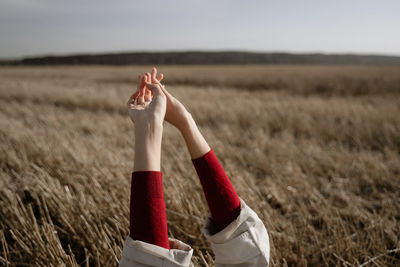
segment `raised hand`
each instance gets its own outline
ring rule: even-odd
[[[159,86],[166,97],[167,107],[166,106],[165,120],[175,126],[181,133],[184,138],[188,148],[190,154],[193,159],[200,157],[210,151],[210,147],[200,132],[197,126],[190,113],[186,109],[182,103],[169,93],[161,83],[162,78],[163,80],[163,75],[161,74],[157,76],[157,72],[156,68],[153,68],[152,73],[146,73],[147,80],[151,79],[151,84]],[[149,97],[150,95],[147,93]]]
[[[181,133],[185,140],[190,154],[192,158],[198,158],[210,151],[210,147],[200,132],[190,113],[186,109],[182,103],[169,93],[161,83],[163,77],[162,73],[157,76],[157,71],[154,67],[152,72],[139,77],[137,92],[132,95],[128,102],[129,113],[132,120],[138,127],[135,128],[135,132],[136,140],[144,140],[137,143],[135,157],[135,170],[159,169],[159,161],[154,164],[151,158],[159,159],[161,143],[162,127],[162,122],[164,119],[176,127]],[[157,136],[156,142],[145,140]],[[136,155],[148,155],[148,157],[137,158]],[[147,149],[155,146],[157,150]],[[154,151],[147,154],[145,150]],[[154,134],[154,132],[161,132],[161,134]],[[149,163],[153,164],[150,167]],[[146,146],[145,144],[152,144]]]
[[[160,171],[161,147],[163,128],[163,123],[166,110],[166,97],[159,84],[150,84],[151,80],[147,77],[148,75],[138,77],[137,91],[130,97],[127,104],[130,117],[135,125],[135,148],[134,171]]]
[[[175,126],[178,130],[182,131],[185,126],[187,125],[187,121],[191,116],[182,103],[173,96],[166,90],[164,85],[161,84],[161,80],[163,79],[163,74],[159,74],[157,77],[157,69],[154,67],[151,73],[146,73],[146,77],[151,80],[151,83],[159,85],[163,93],[165,94],[167,102],[166,112],[165,116],[165,120]]]
[[[136,124],[144,124],[153,123],[162,124],[165,116],[167,100],[165,95],[163,92],[160,84],[152,84],[150,75],[139,75],[138,79],[137,90],[129,99],[127,104],[130,117],[132,121]]]

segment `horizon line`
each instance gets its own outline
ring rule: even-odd
[[[302,52],[298,51],[276,50],[265,51],[255,50],[250,50],[242,49],[244,50],[232,49],[182,49],[178,50],[171,49],[167,50],[126,50],[112,51],[90,52],[81,52],[53,53],[49,53],[26,55],[19,57],[0,57],[0,61],[17,61],[25,59],[52,57],[59,57],[82,56],[114,55],[122,54],[139,53],[145,54],[170,53],[238,53],[261,54],[281,54],[304,55],[316,55],[337,56],[341,56],[343,55],[348,56],[352,55],[357,56],[372,56],[395,57],[400,57],[400,54],[391,54],[376,52],[338,52],[316,51],[312,51]]]

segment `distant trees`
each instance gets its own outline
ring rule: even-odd
[[[189,52],[144,52],[126,53],[104,54],[87,54],[64,56],[55,56],[35,57],[25,58],[21,60],[0,62],[0,64],[27,65],[110,65],[143,65],[162,64],[173,65],[177,64],[181,65],[190,64],[386,64],[384,65],[400,64],[400,57],[392,56],[364,55],[340,54],[301,54],[279,53],[262,53],[240,52],[230,51],[232,52],[210,52],[193,51]]]

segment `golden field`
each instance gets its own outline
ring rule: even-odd
[[[239,194],[258,214],[269,230],[271,245],[271,266],[321,266],[400,266],[400,67],[370,66],[158,66],[166,77],[164,81],[169,91],[182,101],[198,123],[201,130],[221,161]],[[150,66],[112,67],[93,66],[65,67],[0,67],[0,266],[117,266],[124,240],[128,233],[130,182],[133,160],[133,127],[126,110],[126,101],[134,90],[137,74],[150,70]],[[191,244],[195,250],[193,260],[196,265],[213,266],[212,253],[200,230],[209,210],[183,140],[176,129],[165,123],[162,160],[169,232],[170,236]]]

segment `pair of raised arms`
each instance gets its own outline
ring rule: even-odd
[[[147,73],[138,76],[137,90],[130,98],[128,103],[130,116],[134,123],[142,123],[143,121],[161,123],[164,119],[179,129],[184,127],[185,119],[186,121],[189,114],[184,106],[166,90],[164,85],[161,84],[161,81],[164,77],[162,73],[157,76],[157,69],[154,67],[151,73]]]
[[[156,149],[151,147],[158,147],[158,139],[161,143],[162,129],[162,123],[165,120],[172,124],[182,133],[192,159],[197,158],[202,156],[211,149],[199,131],[191,115],[186,109],[182,103],[169,93],[161,82],[164,77],[162,74],[157,75],[157,69],[153,68],[151,73],[146,73],[138,77],[137,91],[129,98],[128,104],[128,108],[130,116],[135,125],[135,136],[137,145],[143,142],[143,148],[139,147],[135,149],[142,155],[148,155],[148,157],[159,158],[161,152]],[[135,152],[135,171],[142,170],[159,170],[159,162],[155,161],[146,163],[146,157],[136,158]]]

